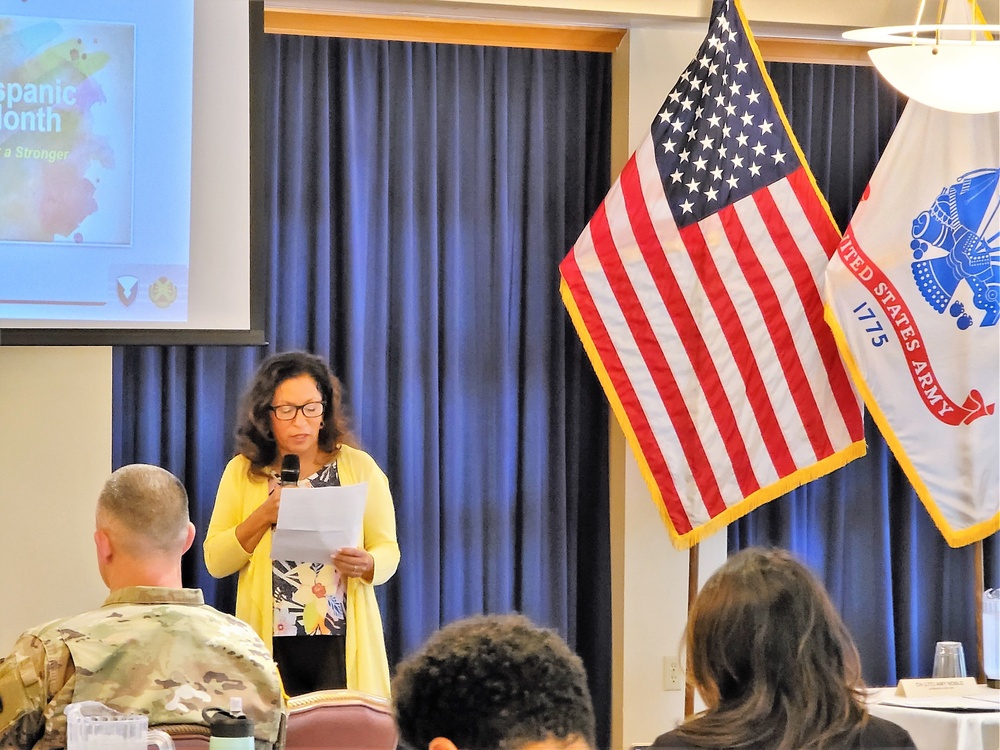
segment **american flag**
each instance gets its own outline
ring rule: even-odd
[[[684,549],[760,505],[865,453],[861,407],[825,321],[819,283],[840,235],[781,110],[737,1],[715,0],[705,41],[670,93],[642,143],[560,267],[564,301],[677,547]]]

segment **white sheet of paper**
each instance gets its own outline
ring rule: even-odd
[[[937,696],[912,698],[902,697],[892,697],[882,701],[880,705],[908,708],[918,708],[942,710],[992,712],[1000,711],[1000,699],[994,697],[966,695],[958,695],[956,696]]]
[[[930,694],[902,696],[897,688],[868,688],[866,700],[870,703],[894,707],[961,711],[994,712],[1000,711],[1000,696],[997,691],[986,686],[976,684],[974,678],[954,678],[953,681],[964,682],[964,687],[960,694],[952,695],[948,694],[940,695]],[[914,679],[906,682],[944,682],[931,678]]]
[[[356,547],[361,544],[364,511],[367,494],[367,483],[353,485],[311,488],[289,487],[282,488],[277,525],[272,536],[271,559],[330,564],[332,554],[341,547]]]

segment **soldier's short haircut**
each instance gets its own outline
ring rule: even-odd
[[[146,547],[152,552],[169,553],[178,549],[185,542],[189,522],[188,497],[184,486],[173,474],[159,467],[146,464],[125,465],[112,473],[100,493],[97,506],[97,522],[99,526],[107,522],[118,525],[131,538],[120,541],[130,546],[133,553],[139,553]]]
[[[581,739],[591,748],[595,746],[595,719],[582,661],[554,631],[537,627],[522,615],[475,616],[452,623],[433,634],[423,646],[399,665],[391,689],[402,745],[413,750],[424,750],[434,737],[445,737],[464,750],[518,750],[531,742],[553,741],[566,745]]]

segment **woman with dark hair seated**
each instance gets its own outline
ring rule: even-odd
[[[691,608],[686,633],[687,654],[695,686],[708,709],[655,740],[654,748],[719,748],[749,750],[866,750],[916,747],[908,733],[893,723],[869,715],[864,704],[859,656],[849,634],[823,587],[804,566],[782,550],[748,549],[734,555],[708,580]]]

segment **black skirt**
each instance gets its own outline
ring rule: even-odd
[[[346,688],[346,665],[345,650],[346,638],[342,635],[293,635],[273,638],[273,653],[286,693],[290,696],[321,690]]]

